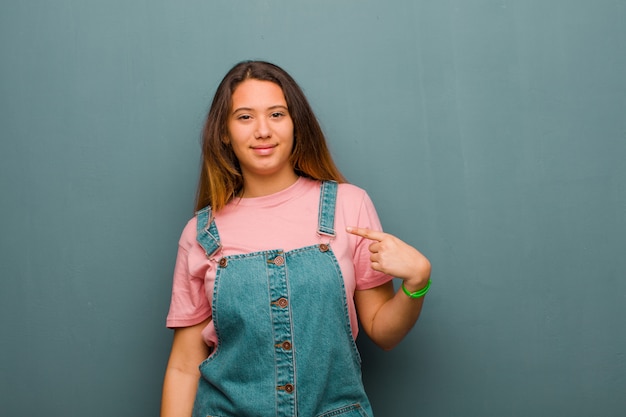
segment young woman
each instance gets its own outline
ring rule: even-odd
[[[196,216],[188,222],[180,239],[167,326],[176,330],[165,376],[161,417],[188,416],[246,417],[273,416],[373,416],[361,379],[360,359],[355,343],[359,322],[369,337],[385,350],[397,345],[417,321],[430,280],[430,263],[420,252],[392,235],[383,233],[373,204],[363,189],[346,183],[329,154],[324,135],[301,89],[285,71],[270,63],[249,60],[233,67],[218,86],[203,132],[203,162],[197,193]],[[401,289],[395,293],[391,277],[403,280]]]

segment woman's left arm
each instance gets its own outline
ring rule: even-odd
[[[365,290],[356,290],[355,295],[355,302],[360,322],[364,330],[373,342],[385,350],[390,350],[400,342],[412,328],[419,317],[423,303],[424,297],[411,298],[401,289],[395,292],[392,282],[390,281],[380,286]],[[374,270],[402,279],[405,288],[410,292],[415,292],[424,288],[429,282],[431,270],[431,265],[427,258],[414,248],[393,235],[364,228],[348,227],[347,232],[373,241],[369,246],[371,266]]]

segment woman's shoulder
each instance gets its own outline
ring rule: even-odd
[[[366,190],[354,184],[350,183],[338,183],[338,188],[342,193],[349,194],[362,195],[367,193]]]
[[[337,196],[338,200],[342,200],[345,202],[354,202],[361,203],[365,197],[367,200],[367,192],[362,188],[356,185],[345,182],[343,183],[338,183],[337,192]],[[324,181],[303,177],[300,181],[301,188],[308,197],[310,199],[317,199]]]
[[[193,217],[188,220],[182,231],[179,241],[179,245],[184,249],[189,250],[193,244],[195,244],[196,240],[198,219],[198,214],[196,213]]]
[[[338,186],[338,190],[337,195],[338,201],[345,203],[362,204],[364,200],[369,202],[369,197],[366,190],[356,185],[349,183],[340,183]]]

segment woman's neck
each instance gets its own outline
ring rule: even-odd
[[[295,172],[292,171],[288,174],[284,174],[277,178],[275,177],[259,176],[261,177],[253,176],[244,176],[244,185],[240,195],[241,198],[252,198],[265,196],[273,194],[283,190],[291,186],[297,181],[299,177]]]

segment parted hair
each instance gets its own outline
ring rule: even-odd
[[[260,61],[243,61],[234,66],[225,76],[217,88],[202,133],[202,152],[201,169],[196,196],[195,209],[198,210],[210,205],[214,211],[218,211],[239,194],[243,186],[242,172],[234,152],[227,139],[229,134],[227,126],[229,115],[232,110],[232,95],[239,84],[248,79],[253,79],[272,82],[281,87],[294,125],[294,144],[290,160],[294,170],[298,175],[318,180],[334,180],[338,182],[347,182],[334,163],[327,145],[326,139],[306,97],[294,79],[283,69],[271,63]]]

